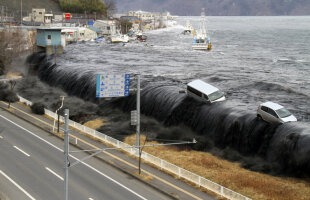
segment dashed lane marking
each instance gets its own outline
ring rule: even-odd
[[[164,183],[186,194],[197,200],[203,200],[203,199],[181,188],[159,177],[153,174],[152,173],[142,169],[143,172]],[[138,169],[138,167],[116,156],[108,152],[103,152],[103,153],[108,155],[136,169]],[[11,107],[33,118],[49,126],[53,127],[53,125],[46,122],[40,119],[25,112],[11,105]],[[80,138],[71,134],[68,135],[94,148],[100,149],[96,146],[92,144],[91,144]],[[2,101],[1,102],[3,103],[7,105],[9,105],[8,104]]]
[[[0,174],[1,174],[6,178],[12,183],[25,194],[32,200],[35,200],[35,198],[31,196],[28,192],[19,185],[12,179],[2,171],[0,169]]]
[[[28,155],[27,153],[16,146],[13,146],[14,148],[21,152],[28,157],[30,157],[29,153]]]
[[[47,167],[45,167],[45,169],[57,177],[63,181],[65,180],[59,175],[55,172]]]

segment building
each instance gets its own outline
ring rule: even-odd
[[[122,16],[121,15],[120,20],[128,21],[132,23],[140,23],[141,20],[137,17],[135,16]]]
[[[155,18],[163,18],[168,20],[172,20],[174,17],[169,14],[171,13],[167,12],[153,12],[137,11],[129,11],[128,14],[128,16],[135,16],[144,21],[145,20],[153,20]]]
[[[95,28],[77,27],[62,27],[61,31],[61,35],[63,36],[65,41],[65,45],[62,46],[64,46],[68,44],[77,42],[82,41],[86,41],[93,40],[98,37],[96,30],[92,30]],[[96,29],[99,31],[101,30]]]
[[[88,27],[88,28],[96,32],[98,37],[103,35],[101,30],[95,27],[91,26]]]
[[[113,27],[117,26],[116,25],[116,21],[112,20],[96,20],[93,26],[94,27],[101,30],[102,31],[102,35],[110,35],[114,29]]]
[[[167,27],[167,21],[172,19],[173,18],[170,14],[169,12],[154,12],[136,11],[129,11],[128,14],[128,16],[136,17],[141,20],[141,25],[142,29],[155,29],[160,28]]]
[[[65,43],[64,47],[65,46],[68,44],[77,42],[78,38],[78,30],[76,28],[72,27],[73,28],[62,28],[61,33],[62,35],[65,39]]]
[[[80,27],[78,29],[78,41],[87,41],[92,40],[96,38],[97,38],[97,34],[96,31],[93,30],[88,28]]]
[[[54,14],[52,13],[47,13],[44,8],[33,8],[32,11],[33,12],[29,14],[29,16],[23,18],[23,21],[27,22],[42,23],[46,24],[47,23],[52,23],[54,16]]]
[[[43,50],[46,51],[47,55],[49,55],[55,53],[61,53],[63,52],[63,48],[65,45],[65,39],[62,35],[61,32],[61,28],[38,28],[37,31],[36,44],[38,52]]]

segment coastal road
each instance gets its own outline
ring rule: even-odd
[[[0,187],[1,189],[0,198],[5,199],[23,200],[32,199],[40,200],[41,199],[47,200],[64,199],[63,181],[64,165],[63,141],[32,125],[4,111],[0,110]],[[76,200],[114,200],[127,200],[152,199],[156,200],[165,199],[171,199],[171,197],[167,196],[120,171],[92,157],[84,163],[81,163],[69,169],[69,199]],[[70,162],[73,163],[76,158],[81,158],[89,154],[82,153],[78,153],[69,157]],[[77,150],[71,146],[69,150]]]

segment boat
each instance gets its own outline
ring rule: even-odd
[[[116,31],[112,31],[112,33],[110,37],[112,43],[128,43],[129,41],[129,36],[125,34],[121,34],[119,30],[114,30]]]
[[[128,35],[118,34],[113,34],[115,35],[111,35],[111,42],[114,43],[128,43],[129,41],[129,39]]]
[[[186,25],[183,32],[184,35],[193,34],[194,33],[194,29],[191,25],[189,21],[186,21]]]
[[[136,36],[138,41],[145,42],[147,40],[147,36],[142,33],[143,32],[138,32]]]
[[[194,37],[193,43],[192,45],[192,49],[195,50],[211,50],[212,46],[212,44],[210,39],[208,36],[206,28],[205,13],[203,8],[202,10],[201,17],[201,21],[199,29],[196,33]]]

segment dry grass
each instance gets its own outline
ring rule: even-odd
[[[153,177],[142,173],[140,175],[139,173],[135,171],[136,172],[133,172],[134,175],[141,178],[142,179],[146,181],[149,181],[153,179]]]
[[[29,110],[31,110],[30,106],[26,105],[25,103],[21,102],[18,101],[17,104],[21,105],[25,108]]]
[[[234,163],[215,157],[208,153],[204,152],[182,150],[182,151],[175,147],[169,146],[157,146],[153,147],[146,147],[142,150],[161,158],[208,179],[209,179],[226,187],[253,199],[258,200],[310,200],[310,182],[302,179],[277,177],[251,171],[241,168],[238,163]],[[126,138],[124,142],[132,145],[135,141],[135,134]],[[158,142],[149,142],[146,144],[155,144]],[[141,136],[141,141],[144,141],[145,136]]]
[[[102,120],[104,119],[98,119],[90,121],[89,121],[83,124],[83,125],[93,129],[95,130],[101,127],[102,126],[106,125],[106,123]]]
[[[22,76],[20,72],[14,72],[10,71],[4,76],[8,79],[17,79],[22,78]]]

